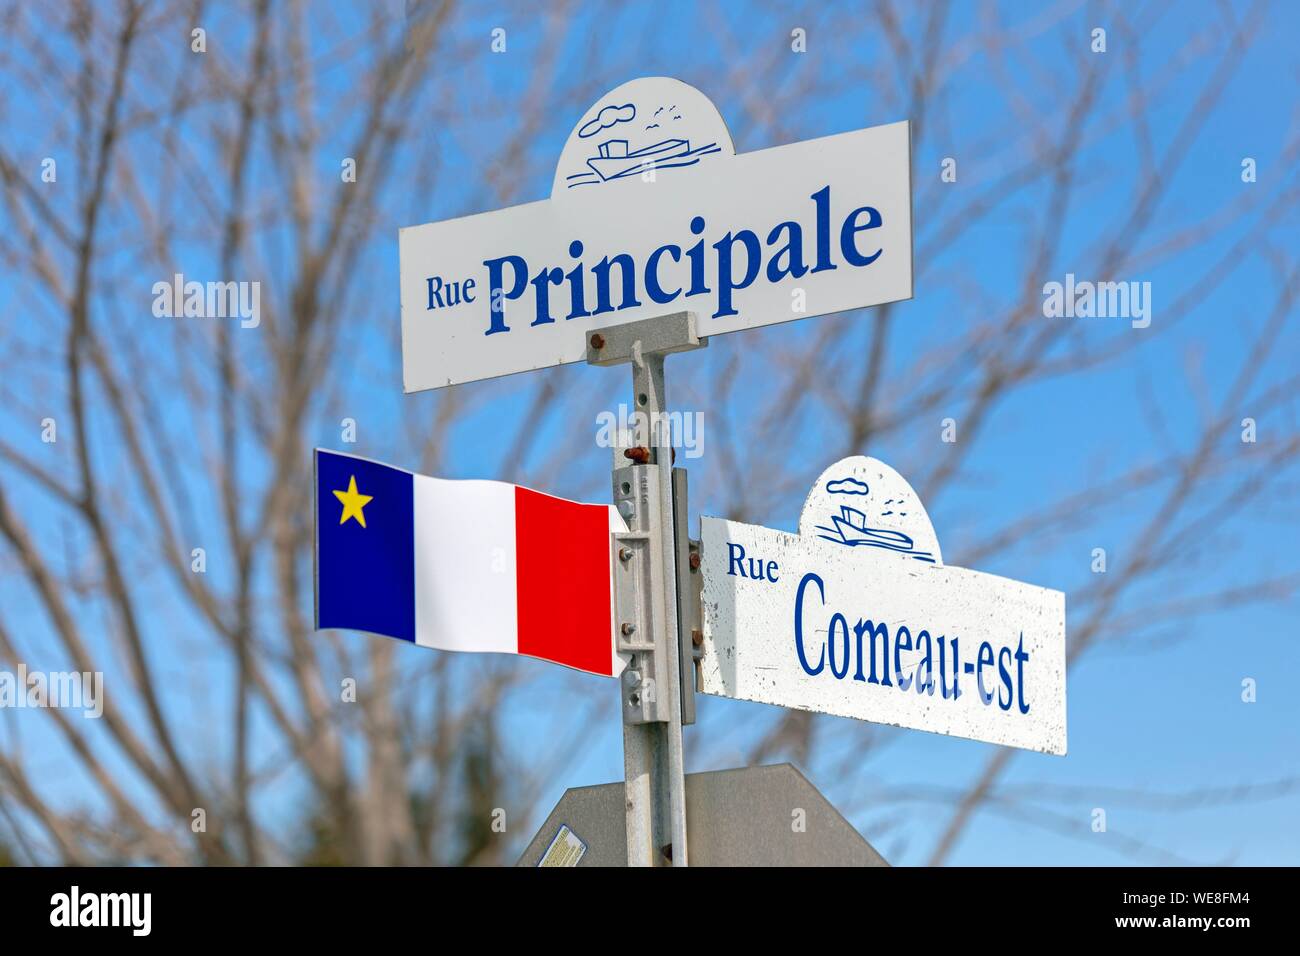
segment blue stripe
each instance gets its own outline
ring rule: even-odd
[[[375,462],[318,450],[316,459],[317,535],[317,627],[363,630],[412,642],[415,638],[413,477],[410,473]],[[354,478],[358,494],[372,497],[362,508],[365,528],[352,516],[340,524],[345,508],[333,491],[347,492]]]

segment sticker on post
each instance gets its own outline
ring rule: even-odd
[[[537,864],[538,867],[576,867],[588,847],[566,824],[562,824],[545,852]]]

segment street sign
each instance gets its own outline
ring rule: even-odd
[[[591,330],[689,309],[700,315],[700,335],[707,336],[910,298],[912,278],[909,124],[900,122],[737,155],[722,116],[703,93],[675,79],[655,77],[629,81],[599,100],[576,123],[560,156],[549,199],[501,210],[403,229],[399,238],[404,383],[407,393],[584,360]]]
[[[686,536],[685,477],[672,469],[669,436],[660,430],[615,453],[614,499],[625,530],[609,519],[611,584],[585,587],[607,602],[588,610],[600,665],[583,668],[620,676],[625,783],[568,791],[521,859],[527,865],[884,864],[878,855],[792,766],[685,775],[681,725],[694,721],[694,692],[769,703],[1060,754],[1066,749],[1064,594],[944,563],[929,517],[910,485],[888,466],[868,457],[845,458],[821,475],[805,503],[798,534],[705,517],[699,547]],[[902,122],[737,155],[721,114],[703,93],[677,80],[652,76],[620,85],[582,114],[561,151],[548,200],[402,230],[399,238],[404,388],[408,393],[576,362],[631,365],[637,408],[652,423],[665,413],[664,356],[701,347],[714,335],[907,299],[912,295],[910,125]],[[349,514],[366,490],[330,488]],[[535,590],[567,607],[585,604],[546,585]],[[799,813],[819,827],[816,839],[800,839]],[[601,540],[583,553],[601,552],[607,525],[597,522]],[[514,587],[529,579],[521,562]]]
[[[686,813],[692,866],[888,866],[885,860],[798,770],[789,764],[687,774],[685,778]],[[518,866],[625,866],[628,862],[624,821],[624,783],[568,789],[519,859]]]
[[[897,472],[875,459],[858,456],[839,461],[820,476],[805,502],[797,534],[708,517],[702,519],[703,645],[701,692],[856,718],[1056,754],[1066,753],[1064,593],[944,564],[936,535],[917,495]]]

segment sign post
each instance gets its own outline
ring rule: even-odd
[[[670,353],[701,348],[708,343],[696,334],[694,314],[681,312],[594,331],[588,341],[587,362],[602,366],[631,363],[636,426],[631,447],[615,447],[612,478],[614,502],[630,531],[616,535],[615,608],[619,652],[631,655],[619,681],[624,730],[626,833],[628,866],[688,865],[682,732],[683,666],[683,635],[691,632],[679,616],[677,583],[679,547],[674,496],[674,473],[664,390],[664,359]]]
[[[720,839],[758,842],[745,859],[879,863],[876,851],[843,838],[838,814],[826,813],[821,842],[790,845],[760,830],[816,789],[795,773],[767,767],[696,776],[693,788],[684,773],[682,727],[694,722],[698,692],[865,719],[1055,753],[1065,752],[1064,596],[1058,592],[943,564],[937,540],[916,494],[896,472],[871,458],[847,458],[824,473],[807,500],[798,534],[705,517],[699,543],[689,540],[686,471],[674,468],[664,384],[665,356],[702,347],[715,335],[908,299],[913,293],[909,124],[901,122],[738,154],[720,113],[703,93],[672,78],[646,77],[623,84],[600,99],[573,125],[559,158],[548,199],[402,230],[399,237],[404,385],[409,393],[577,362],[632,366],[634,435],[614,442],[613,511],[585,513],[591,536],[578,542],[575,521],[519,491],[513,507],[566,544],[594,580],[581,593],[596,595],[608,580],[607,601],[562,600],[524,523],[501,520],[498,537],[516,539],[516,600],[493,600],[505,624],[479,641],[563,662],[575,642],[594,646],[585,669],[618,677],[626,778],[616,804],[608,787],[564,798],[591,811],[577,829],[553,815],[527,855],[542,865],[576,865],[621,855],[633,866],[687,865],[687,801],[693,802],[700,862],[736,859]],[[453,622],[485,589],[439,589],[442,575],[412,600],[417,621],[434,620],[419,609],[442,599]],[[452,525],[462,513],[442,491],[413,511]],[[454,627],[428,627],[432,646],[464,646]],[[536,609],[555,599],[576,613],[562,626]],[[350,486],[334,492],[345,505],[373,493]],[[763,805],[776,815],[743,815]],[[601,843],[590,855],[584,832]]]

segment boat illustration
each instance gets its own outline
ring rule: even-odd
[[[663,168],[680,165],[688,165],[698,161],[698,156],[706,152],[716,151],[716,143],[692,152],[687,139],[669,139],[629,152],[627,139],[611,139],[598,144],[598,155],[588,158],[587,164],[603,182],[639,173],[650,168]]]
[[[927,552],[915,551],[913,539],[902,532],[887,529],[867,528],[866,523],[867,517],[865,513],[847,505],[841,505],[841,515],[831,517],[833,527],[818,526],[817,530],[828,533],[819,536],[825,539],[849,546],[859,546],[876,547],[906,553],[920,560],[933,562],[933,557]]]

